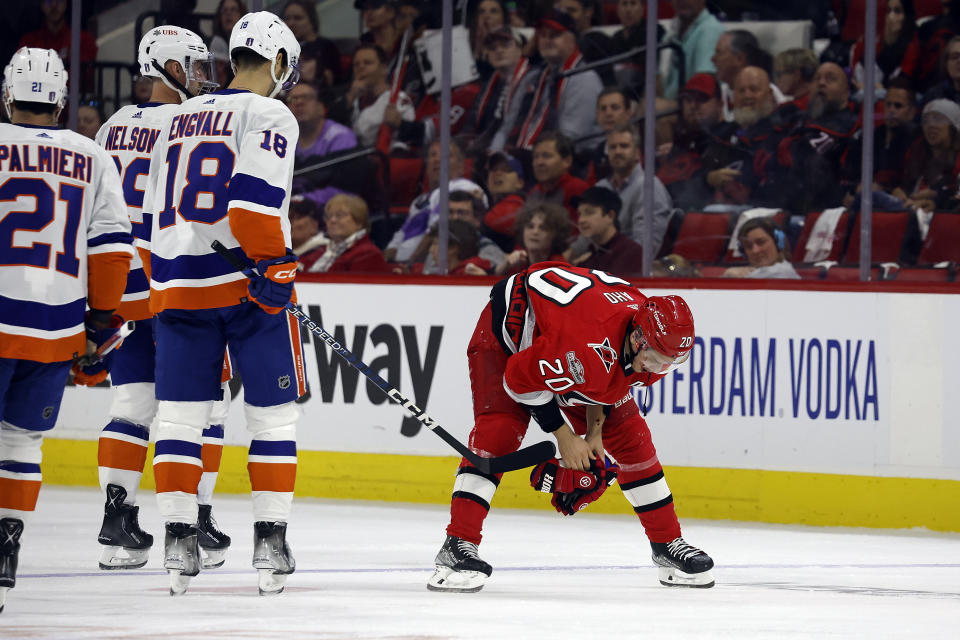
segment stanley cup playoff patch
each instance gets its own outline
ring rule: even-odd
[[[571,376],[577,384],[584,384],[585,380],[584,373],[584,367],[577,357],[574,351],[568,351],[565,355],[567,363],[567,368]]]

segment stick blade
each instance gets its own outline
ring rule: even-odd
[[[556,447],[551,441],[541,441],[530,446],[511,453],[493,458],[484,458],[485,465],[476,465],[482,472],[496,474],[534,466],[556,456]]]

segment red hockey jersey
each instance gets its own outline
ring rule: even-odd
[[[504,375],[504,388],[513,399],[526,405],[543,405],[556,398],[560,405],[615,404],[631,385],[650,386],[664,375],[634,372],[630,358],[623,353],[628,329],[634,314],[647,298],[626,281],[601,271],[548,262],[537,264],[498,283],[491,293],[494,330],[504,349],[511,354]]]

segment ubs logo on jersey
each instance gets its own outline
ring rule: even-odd
[[[574,380],[578,384],[584,384],[585,380],[584,373],[584,368],[582,364],[576,356],[575,352],[569,350],[565,355],[567,363],[567,369]]]
[[[619,355],[616,350],[612,348],[608,337],[606,337],[602,343],[588,343],[588,347],[592,348],[601,360],[607,373],[609,373],[618,360]]]

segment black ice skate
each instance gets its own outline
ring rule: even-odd
[[[211,513],[212,509],[211,505],[200,504],[198,515],[198,539],[202,554],[202,569],[209,569],[221,567],[224,563],[226,551],[230,547],[231,537],[219,530],[218,526]]]
[[[138,507],[125,504],[127,493],[123,487],[108,483],[106,490],[106,500],[103,521],[98,540],[104,546],[99,561],[99,567],[103,570],[132,569],[143,567],[147,562],[150,549],[153,543],[153,537],[141,529],[138,523]]]
[[[477,592],[481,590],[485,581],[492,573],[492,566],[478,557],[478,549],[476,544],[457,537],[448,535],[443,545],[435,558],[435,572],[428,582],[427,587],[431,591],[465,592]]]
[[[260,595],[273,595],[281,593],[284,588],[287,576],[295,571],[296,564],[290,548],[285,539],[287,523],[283,522],[273,522],[259,521],[254,523],[254,542],[253,567],[259,571],[258,583]]]
[[[661,543],[651,542],[653,562],[659,567],[659,579],[661,584],[667,586],[681,586],[699,588],[709,588],[715,585],[711,570],[715,563],[706,553],[684,541],[681,536],[668,543]]]
[[[166,523],[164,568],[168,570],[170,581],[170,595],[174,596],[184,594],[189,586],[190,578],[198,575],[201,566],[197,527],[184,523]]]
[[[23,531],[24,525],[23,520],[7,517],[0,520],[0,614],[4,610],[7,591],[15,587],[16,581],[16,574],[18,563],[18,553],[20,549],[19,539]]]

